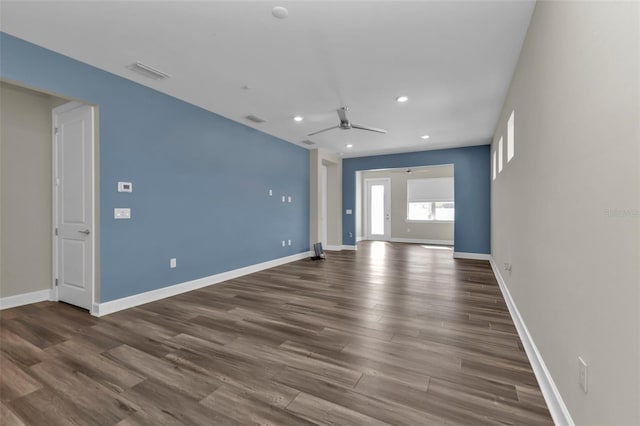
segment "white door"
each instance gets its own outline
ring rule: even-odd
[[[54,269],[57,285],[58,300],[90,310],[93,301],[94,261],[94,179],[93,175],[94,155],[94,116],[92,107],[76,103],[68,103],[53,110],[54,141],[53,158],[53,168],[54,224],[57,234],[54,238]]]
[[[390,202],[391,198],[390,189],[390,179],[387,178],[383,179],[365,179],[365,226],[367,239],[372,240],[389,240],[391,223]]]

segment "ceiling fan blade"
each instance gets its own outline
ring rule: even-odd
[[[333,126],[328,128],[327,128],[314,132],[308,134],[307,136],[311,136],[327,131],[341,127],[339,126]]]
[[[346,111],[347,113],[348,109],[347,107],[342,107],[338,109],[337,108],[337,112],[342,123],[343,122],[347,122],[349,121],[346,116]]]
[[[368,127],[354,124],[350,124],[353,129],[357,129],[362,130],[375,132],[384,134],[388,133],[386,132],[388,131],[381,129],[376,128]]]

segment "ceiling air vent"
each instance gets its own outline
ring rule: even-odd
[[[264,123],[266,120],[259,117],[255,115],[251,114],[244,117],[248,120],[257,123]]]
[[[311,145],[315,145],[315,142],[314,142],[310,140],[303,140],[302,142],[303,144],[311,146]]]
[[[172,76],[163,72],[141,62],[136,62],[126,67],[129,68],[128,69],[146,77],[155,80],[163,80]]]

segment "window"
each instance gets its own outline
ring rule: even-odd
[[[500,173],[503,169],[503,137],[500,137],[498,144],[498,173]]]
[[[409,179],[407,182],[407,220],[412,221],[453,221],[455,217],[454,194],[454,177],[439,177],[441,178]]]
[[[507,162],[511,161],[514,156],[514,112],[513,110],[508,120],[507,129]]]
[[[492,177],[494,182],[497,176],[497,163],[496,165],[497,158],[496,151],[493,151],[492,156]]]

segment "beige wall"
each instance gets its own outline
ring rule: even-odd
[[[506,122],[511,111],[515,110],[515,157],[492,184],[492,254],[497,264],[512,263],[512,272],[501,271],[509,290],[575,423],[581,425],[639,425],[640,421],[640,95],[639,39],[640,2],[538,2],[530,26],[494,139],[493,151],[500,136],[506,137]],[[588,363],[588,393],[584,394],[578,384],[578,356]]]
[[[454,237],[454,222],[431,223],[413,222],[407,222],[407,180],[411,179],[445,177],[454,176],[453,165],[421,168],[412,168],[412,173],[406,173],[407,169],[375,171],[367,171],[360,174],[361,179],[359,185],[361,189],[360,194],[362,198],[359,204],[363,207],[358,210],[359,217],[357,229],[360,236],[364,238],[364,205],[364,179],[379,178],[391,178],[391,240],[419,240],[428,242],[453,245]]]
[[[335,248],[342,245],[342,159],[334,156],[321,149],[315,149],[310,151],[310,245],[321,240],[322,232],[321,213],[321,169],[323,165],[327,167],[327,234],[328,240],[324,247]]]
[[[52,200],[51,177],[51,110],[54,100],[51,96],[38,93],[2,83],[0,87],[0,170],[0,232],[1,236],[0,265],[0,298],[51,288],[52,276],[52,245],[51,204]]]

